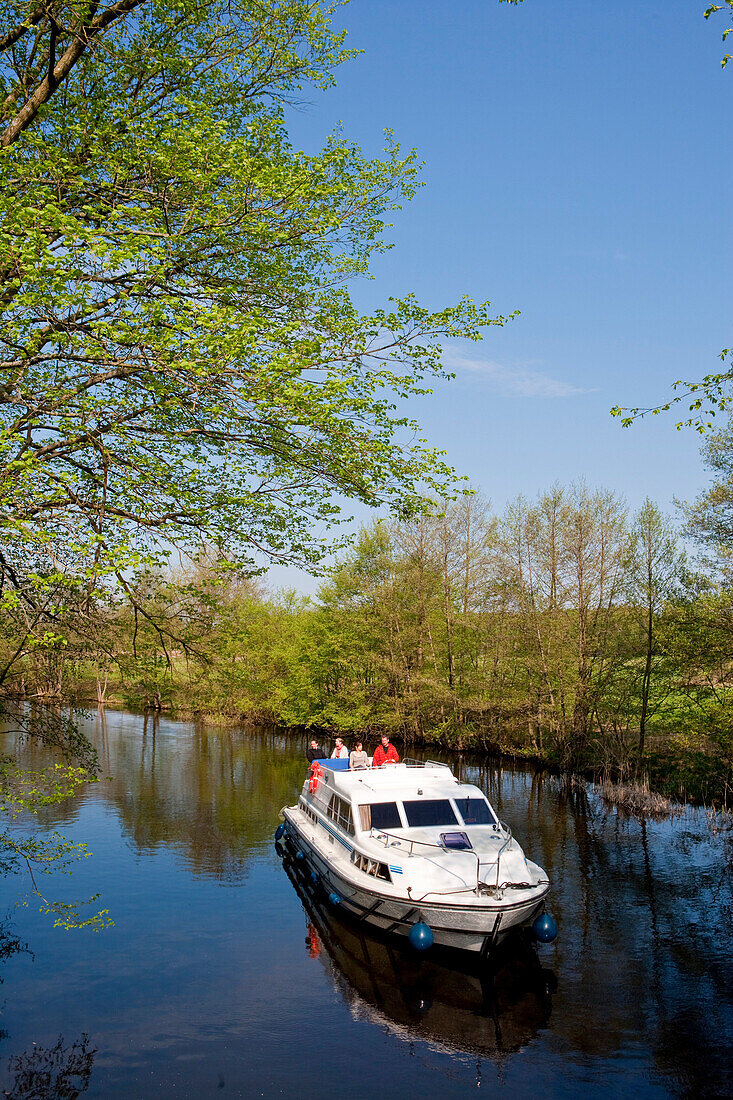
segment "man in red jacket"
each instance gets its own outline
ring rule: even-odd
[[[377,746],[374,752],[372,764],[373,767],[378,767],[386,763],[399,763],[399,755],[387,736],[386,735],[381,737],[381,744]]]

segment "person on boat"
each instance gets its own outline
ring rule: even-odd
[[[322,750],[317,739],[311,739],[310,743],[307,749],[306,754],[307,760],[310,765],[314,760],[323,759],[326,751]]]
[[[360,770],[368,768],[368,755],[363,749],[362,742],[358,741],[350,754],[349,761],[349,766],[350,770]]]
[[[399,755],[387,736],[385,734],[381,739],[381,743],[375,750],[372,763],[373,767],[379,767],[386,763],[392,764],[399,762]]]
[[[334,749],[331,754],[331,758],[342,759],[349,757],[349,752],[342,739],[336,737]]]

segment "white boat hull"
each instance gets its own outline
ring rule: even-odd
[[[300,827],[292,809],[283,809],[286,829],[283,841],[295,859],[304,864],[304,870],[316,876],[316,880],[325,891],[337,895],[340,908],[365,924],[384,933],[407,937],[415,923],[422,921],[429,925],[436,944],[448,948],[486,954],[512,930],[531,923],[543,907],[550,886],[544,885],[522,893],[531,895],[520,899],[483,897],[459,902],[418,901],[362,886],[348,875],[349,866],[337,863],[321,852]]]

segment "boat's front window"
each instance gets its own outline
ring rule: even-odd
[[[402,827],[402,824],[396,802],[384,802],[359,806],[360,822],[362,830],[368,831],[373,828],[385,830]]]
[[[496,819],[491,809],[486,800],[480,797],[462,797],[455,799],[457,807],[465,825],[479,825],[488,824],[492,825],[496,824]]]
[[[448,799],[420,799],[403,802],[403,804],[409,826],[414,827],[443,826],[459,824],[450,802]]]

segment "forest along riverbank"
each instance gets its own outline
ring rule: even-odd
[[[305,774],[305,739],[276,732],[213,728],[157,716],[110,711],[81,722],[99,752],[103,780],[39,814],[41,834],[56,830],[88,843],[93,855],[47,886],[67,896],[102,895],[94,904],[108,908],[116,924],[100,933],[62,933],[31,904],[11,912],[3,930],[18,946],[3,957],[0,1087],[17,1096],[31,1073],[73,1071],[89,1096],[115,1100],[152,1093],[199,1098],[224,1087],[234,1095],[296,1095],[308,1065],[310,1086],[326,1099],[343,1094],[343,1064],[313,1057],[312,1019],[321,1034],[336,1035],[349,1050],[349,1089],[357,1100],[383,1093],[385,1079],[400,1089],[459,1098],[479,1081],[516,1097],[531,1095],[539,1079],[551,1099],[603,1091],[646,1098],[731,1096],[733,1032],[733,847],[730,836],[710,831],[704,811],[689,807],[672,820],[627,819],[605,806],[595,789],[527,768],[439,752],[462,778],[479,786],[550,879],[559,935],[552,947],[540,947],[537,964],[508,962],[488,985],[458,971],[398,958],[400,983],[386,970],[388,958],[378,945],[366,958],[354,937],[307,911],[278,861],[272,840],[281,805],[294,803]],[[31,770],[53,759],[36,745],[5,736],[2,748]],[[465,1012],[466,1029],[454,1027],[455,1012]],[[17,876],[4,883],[14,891],[23,889]]]
[[[346,735],[386,732],[404,744],[498,752],[536,760],[558,769],[627,781],[634,777],[669,798],[729,805],[733,778],[733,653],[730,646],[730,589],[712,577],[692,574],[670,525],[650,501],[634,516],[612,492],[556,487],[531,502],[519,500],[498,517],[478,495],[449,504],[442,513],[408,523],[380,523],[362,531],[351,551],[333,568],[314,599],[267,591],[205,554],[184,570],[147,573],[136,580],[130,605],[94,603],[94,625],[77,632],[72,596],[62,638],[47,634],[13,662],[4,686],[7,693],[48,702],[113,702],[136,710],[148,706],[238,723],[246,719]],[[27,626],[7,611],[1,646],[12,658]]]

